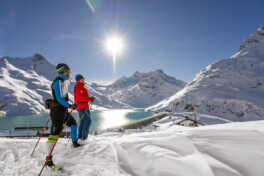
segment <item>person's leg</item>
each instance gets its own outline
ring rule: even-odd
[[[84,135],[83,137],[83,133],[84,119],[81,117],[83,117],[84,113],[85,112],[81,109],[82,110],[78,110],[79,118],[81,120],[79,125],[78,132],[78,139],[83,139]],[[82,121],[81,119],[82,118]]]
[[[84,122],[84,128],[83,126],[84,130],[84,139],[87,139],[88,138],[89,130],[91,123],[90,112],[88,108],[85,113]]]
[[[77,134],[78,125],[77,124],[74,118],[72,117],[74,116],[69,116],[69,114],[67,111],[67,116],[65,118],[66,125],[71,128],[71,130],[70,134],[72,141],[74,149],[75,148],[80,146],[80,144],[76,141],[78,141]]]
[[[72,117],[74,116],[68,116],[71,115],[67,112],[64,120],[67,126],[71,128],[71,130],[70,135],[73,142],[77,141],[77,132],[78,126],[74,118]]]
[[[46,145],[47,151],[47,157],[48,157],[58,137],[63,126],[64,116],[63,112],[64,113],[61,109],[56,108],[52,108],[54,109],[51,109],[50,114],[52,123],[49,137]],[[54,164],[52,158],[52,152],[48,161],[47,164],[50,167],[54,166]]]

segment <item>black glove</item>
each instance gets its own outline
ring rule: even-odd
[[[70,107],[70,109],[75,110],[76,110],[77,106],[78,105],[74,103],[74,105],[73,103]]]
[[[91,98],[91,102],[94,102],[95,98],[94,96],[92,97]]]

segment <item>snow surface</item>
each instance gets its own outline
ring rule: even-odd
[[[57,75],[55,66],[50,63],[42,56],[36,53],[34,56],[27,58],[16,58],[4,57],[0,59],[0,94],[4,96],[0,96],[0,104],[8,104],[0,112],[0,116],[11,114],[24,114],[41,113],[45,113],[49,112],[44,108],[44,101],[50,97],[51,93],[50,87],[52,82]],[[94,109],[117,109],[128,108],[129,106],[125,104],[112,99],[98,92],[92,88],[88,85],[86,85],[90,96],[94,95],[96,97],[96,101],[94,103]],[[75,84],[74,80],[70,78],[69,95],[71,102],[73,101],[73,95],[72,95]]]
[[[165,111],[170,112],[174,111],[177,112],[185,112],[188,105],[198,105],[199,107],[197,110],[198,113],[221,117],[233,121],[239,121],[262,120],[264,119],[264,100],[263,102],[264,84],[264,28],[262,25],[258,30],[247,39],[243,41],[238,52],[233,56],[228,59],[221,60],[210,65],[199,73],[196,77],[181,90],[172,96],[148,108],[147,111],[154,112],[161,112]]]
[[[58,166],[62,166],[65,170],[54,172],[44,168],[43,175],[67,175],[84,176],[86,175],[97,176],[113,175],[163,176],[264,176],[264,170],[263,164],[264,160],[264,121],[255,121],[253,122],[244,122],[216,125],[194,128],[182,127],[174,125],[169,128],[157,131],[143,130],[133,130],[122,132],[103,132],[95,136],[90,135],[88,140],[82,143],[86,144],[80,148],[72,149],[70,143],[65,139],[60,139],[54,151],[54,161]],[[41,140],[32,158],[29,157],[37,141],[37,138],[22,138],[16,139],[0,138],[0,171],[1,175],[37,175],[40,171],[45,158],[45,146],[47,138]]]
[[[94,83],[90,85],[91,87],[104,94],[108,95],[119,102],[123,102],[134,107],[148,107],[157,103],[165,98],[169,97],[177,92],[183,88],[186,84],[185,82],[176,79],[167,75],[161,70],[155,70],[157,71],[145,73],[135,72],[132,76],[128,77],[124,77],[119,79],[115,82],[107,86],[101,86]]]

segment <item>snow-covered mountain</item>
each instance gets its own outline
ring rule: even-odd
[[[240,46],[239,51],[234,55],[228,59],[221,60],[210,65],[199,73],[186,87],[172,96],[148,108],[147,110],[152,112],[169,111],[173,111],[173,104],[175,112],[184,112],[190,105],[199,106],[197,110],[199,113],[217,116],[236,121],[242,121],[264,119],[264,100],[263,102],[264,89],[264,27],[261,25],[257,32],[251,34],[249,38],[245,39]]]
[[[90,85],[99,92],[109,95],[110,97],[119,101],[130,105],[134,107],[147,107],[152,105],[174,94],[183,88],[186,84],[185,82],[176,79],[167,75],[161,70],[157,70],[153,72],[143,73],[135,72],[132,76],[128,77],[124,77],[111,84],[107,86],[102,86],[95,84]]]
[[[57,75],[55,66],[48,62],[44,57],[39,54],[35,54],[34,56],[26,58],[16,58],[4,57],[0,59],[0,104],[6,104],[7,106],[2,109],[0,114],[23,114],[38,113],[47,112],[44,106],[44,101],[49,98],[51,93],[50,88],[51,82]],[[123,108],[128,106],[124,104],[119,102],[118,102],[107,97],[96,91],[87,85],[88,90],[90,95],[96,96],[96,99],[94,108],[98,108],[102,107],[107,108]],[[74,80],[70,79],[71,85],[70,83],[69,92],[73,92],[74,84]],[[74,99],[71,93],[70,95],[70,99]]]

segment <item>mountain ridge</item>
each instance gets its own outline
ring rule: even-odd
[[[44,101],[50,97],[51,91],[51,83],[57,75],[56,67],[50,63],[42,55],[38,54],[34,54],[33,56],[25,58],[20,58],[2,57],[0,60],[0,92],[3,96],[0,97],[1,104],[8,104],[0,112],[1,115],[12,114],[24,114],[41,113],[45,113],[49,112],[44,108]],[[96,100],[93,107],[96,109],[104,109],[102,108],[113,109],[128,108],[129,106],[111,99],[107,97],[93,89],[87,84],[84,86],[89,90],[89,94],[96,96]],[[69,94],[70,102],[73,102],[73,95],[72,95],[75,83],[75,82],[71,77],[68,81],[70,82],[69,90]]]
[[[229,58],[221,60],[209,65],[203,70],[198,73],[195,78],[180,91],[172,96],[148,108],[147,111],[153,112],[168,111],[182,112],[187,111],[186,107],[189,105],[196,105],[200,107],[196,111],[203,114],[212,115],[225,118],[229,120],[236,121],[258,120],[263,119],[264,113],[264,104],[262,98],[261,98],[264,92],[264,79],[262,78],[264,73],[264,27],[261,25],[257,32],[251,34],[249,38],[243,40],[238,50],[238,52]]]
[[[137,71],[130,77],[122,77],[113,83],[107,86],[101,86],[93,83],[91,86],[101,92],[106,94],[112,98],[130,105],[134,107],[147,107],[169,96],[182,89],[186,84],[184,81],[178,80],[173,77],[167,75],[160,69],[146,73],[141,73]]]

